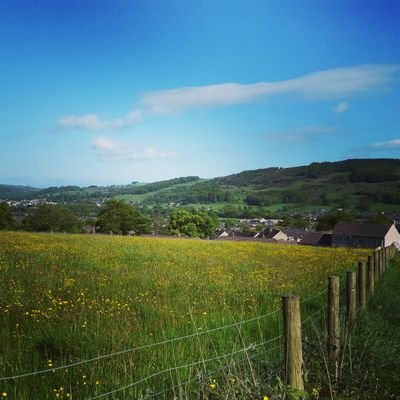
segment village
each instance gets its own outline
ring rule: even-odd
[[[329,247],[343,247],[341,246],[370,248],[387,247],[393,245],[400,249],[400,234],[396,226],[399,226],[400,219],[397,214],[385,215],[386,223],[370,223],[371,215],[363,215],[351,221],[338,221],[332,229],[318,230],[318,221],[329,213],[324,210],[310,212],[305,215],[295,217],[308,222],[306,227],[292,226],[283,218],[265,218],[237,219],[228,223],[221,218],[214,235],[210,235],[206,238],[221,241],[242,241],[260,243],[271,243],[291,245],[299,245]],[[40,199],[0,200],[8,205],[12,211],[16,219],[22,219],[25,210],[29,211],[43,205],[60,206],[57,202]],[[80,219],[84,233],[89,234],[97,233],[95,218],[81,215]],[[160,234],[153,223],[153,231],[146,236],[164,236],[165,231]],[[135,231],[129,231],[129,235],[136,235]],[[337,209],[336,212],[341,213],[343,209]],[[102,204],[98,203],[96,205],[99,209]],[[179,237],[185,237],[179,233]]]
[[[330,231],[322,231],[308,230],[307,228],[285,227],[280,227],[281,219],[254,219],[252,220],[241,220],[237,227],[230,229],[221,229],[216,232],[216,239],[228,241],[249,241],[270,243],[291,244],[314,246],[339,247],[343,246],[362,247],[368,248],[387,247],[393,245],[400,249],[400,234],[394,222],[390,224],[382,224],[363,222],[340,222]],[[256,229],[261,223],[266,227],[262,230],[257,232]],[[242,228],[244,224],[252,228],[244,231]]]

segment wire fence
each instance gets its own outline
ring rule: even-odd
[[[243,363],[250,360],[246,357],[250,354],[253,356],[267,355],[273,352],[279,351],[282,356],[284,346],[283,342],[284,336],[281,334],[273,338],[260,342],[256,342],[236,350],[220,355],[206,359],[202,358],[191,363],[176,366],[161,370],[128,384],[89,398],[86,400],[94,400],[108,397],[127,390],[155,378],[183,369],[190,369],[197,366],[203,366],[216,361],[226,360],[230,358],[230,361],[220,367],[202,375],[203,378],[212,376],[222,371],[232,367],[232,362],[235,366],[239,362]],[[237,322],[220,327],[201,332],[197,332],[193,334],[159,343],[163,343],[175,341],[184,338],[190,338],[214,332],[229,327],[239,327],[245,323],[257,321],[280,312],[282,309],[277,309],[269,313],[249,319]],[[170,392],[188,385],[199,380],[199,376],[196,376],[172,386],[165,390],[159,391],[146,397],[145,399],[160,398]],[[308,316],[304,320],[304,324],[312,323],[315,318],[326,310],[326,304],[315,312]],[[300,303],[306,305],[326,294],[326,289],[314,295],[305,299]],[[267,349],[263,346],[280,340],[280,344]],[[236,355],[244,355],[241,360],[233,360]]]
[[[235,334],[228,333],[227,342],[231,340],[231,350],[220,354],[210,339],[211,346],[216,354],[212,356],[203,354],[200,350],[200,355],[191,362],[180,364],[177,359],[174,365],[164,368],[100,394],[90,397],[86,397],[86,400],[91,400],[110,397],[114,395],[150,382],[162,376],[181,371],[191,371],[195,368],[202,368],[203,377],[210,376],[238,365],[249,360],[249,355],[253,358],[273,352],[282,354],[283,344],[283,335],[279,334],[264,340],[256,339],[246,344],[241,331],[247,326],[254,328],[254,323],[258,324],[257,330],[262,331],[259,323],[275,317],[279,318],[279,308],[270,312],[237,321],[209,329],[199,330],[183,336],[169,338],[159,341],[105,354],[50,368],[37,370],[24,373],[5,376],[0,377],[0,381],[5,383],[10,381],[13,385],[21,379],[52,374],[63,370],[68,371],[73,368],[93,363],[97,363],[103,360],[110,360],[117,357],[137,352],[151,350],[164,346],[211,337],[215,333],[234,329]],[[175,388],[190,385],[199,380],[197,376],[191,376],[187,379],[177,377],[178,384],[166,386],[156,392],[165,396]],[[201,349],[201,343],[197,345]],[[245,340],[249,341],[248,335]]]
[[[109,396],[116,393],[127,389],[152,379],[169,372],[176,371],[181,369],[185,369],[200,365],[235,356],[235,355],[240,354],[246,353],[254,350],[264,345],[273,341],[279,340],[282,336],[277,337],[260,343],[250,345],[235,351],[214,357],[206,359],[202,359],[192,363],[176,366],[166,369],[162,370],[138,380],[134,382],[129,384],[113,390],[90,398],[87,400],[93,400]]]
[[[280,308],[263,315],[244,320],[239,321],[203,331],[199,331],[183,336],[172,338],[157,342],[131,348],[107,354],[94,357],[89,359],[83,360],[44,370],[40,370],[12,376],[0,377],[0,381],[13,380],[21,378],[50,373],[61,370],[83,365],[88,363],[95,362],[105,359],[110,358],[142,350],[149,349],[159,346],[192,338],[207,335],[219,331],[242,325],[263,319],[279,312]]]
[[[282,323],[278,328],[279,333],[274,336],[269,333],[263,332],[259,322],[277,316],[281,311],[281,307],[270,312],[250,318],[236,321],[209,329],[200,330],[194,325],[195,331],[186,335],[164,339],[159,341],[125,349],[69,363],[55,367],[18,374],[0,377],[0,382],[16,382],[20,379],[49,374],[105,360],[110,360],[117,357],[138,352],[151,350],[172,344],[194,340],[196,341],[195,346],[199,352],[198,356],[193,354],[189,362],[175,359],[174,349],[172,349],[174,362],[167,366],[163,365],[157,370],[142,376],[133,377],[128,375],[124,376],[127,382],[118,385],[103,392],[85,398],[85,400],[95,400],[121,394],[131,389],[143,387],[153,380],[158,380],[163,376],[169,376],[169,385],[167,379],[163,380],[164,384],[160,386],[160,390],[146,395],[144,399],[165,398],[169,393],[185,388],[189,388],[195,383],[199,384],[203,381],[215,375],[234,370],[242,365],[248,364],[250,369],[252,368],[251,361],[259,357],[279,356],[283,360],[284,346],[284,340]],[[328,307],[326,302],[320,299],[328,294],[326,289],[301,301],[300,305],[304,312],[301,324],[305,332],[317,331],[325,322]],[[212,334],[229,330],[235,328],[235,334],[226,337],[227,346],[220,348],[211,339]],[[253,323],[258,323],[259,338],[244,337],[242,333],[243,329]],[[200,342],[201,338],[209,339],[207,346]],[[342,286],[340,293],[340,297],[344,298],[345,292]],[[341,318],[345,318],[342,313]],[[204,347],[208,347],[206,352]],[[209,353],[214,351],[214,355]],[[185,372],[180,375],[181,371]]]

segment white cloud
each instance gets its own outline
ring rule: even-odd
[[[149,114],[161,114],[176,113],[193,108],[212,107],[251,102],[277,95],[285,95],[296,96],[311,100],[328,100],[372,91],[389,89],[400,69],[400,65],[362,65],[351,67],[334,69],[316,72],[296,78],[277,82],[261,82],[250,84],[226,83],[206,86],[188,87],[146,93],[138,104]],[[346,107],[342,104],[341,108]]]
[[[60,118],[56,127],[63,129],[83,129],[92,131],[105,130],[116,130],[140,122],[144,115],[176,114],[190,109],[223,106],[253,102],[275,96],[283,96],[298,97],[307,100],[332,100],[377,91],[388,90],[398,77],[400,70],[400,64],[389,65],[385,64],[378,65],[363,65],[319,71],[288,80],[272,82],[261,82],[249,84],[227,83],[203,86],[191,86],[145,93],[138,102],[137,109],[129,113],[125,117],[108,120],[102,120],[95,114],[88,114],[80,116],[73,115]],[[340,102],[334,111],[338,113],[343,113],[349,108],[348,103]]]
[[[267,133],[266,137],[273,140],[287,144],[295,144],[312,140],[317,139],[322,136],[325,136],[338,133],[336,127],[320,126],[306,126],[304,127],[297,128],[290,130],[286,130],[268,133]]]
[[[92,141],[92,148],[95,150],[98,160],[108,162],[134,161],[141,160],[166,159],[173,158],[177,155],[174,151],[150,148],[141,149],[137,149],[130,145],[109,138],[104,136],[99,136]]]
[[[119,118],[111,120],[102,120],[95,114],[88,114],[81,116],[76,116],[74,115],[63,117],[58,120],[57,127],[61,129],[81,129],[93,131],[109,129],[107,130],[113,130],[120,129],[133,124],[140,122],[142,119],[142,113],[138,110],[134,110],[126,115],[124,118]]]
[[[395,139],[391,140],[382,142],[378,142],[372,143],[369,147],[372,149],[382,150],[391,149],[400,149],[400,139]]]
[[[118,142],[114,140],[104,136],[100,136],[96,138],[95,138],[92,143],[92,147],[96,150],[101,151],[112,151],[120,148],[121,144]]]
[[[345,112],[349,109],[349,104],[346,102],[341,102],[332,110],[336,113],[339,114],[341,114]]]
[[[368,157],[372,155],[377,155],[383,152],[391,152],[400,150],[400,138],[384,141],[371,143],[367,145],[353,148],[348,151],[347,157],[353,158],[356,157]]]

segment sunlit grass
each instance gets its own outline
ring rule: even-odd
[[[50,234],[2,233],[0,239],[0,333],[3,341],[0,350],[0,376],[11,376],[39,370],[51,370],[59,366],[109,353],[157,342],[210,329],[267,313],[280,307],[281,294],[299,293],[304,299],[324,289],[327,275],[345,271],[368,253],[363,250],[333,249],[251,243],[234,243],[194,240]],[[168,367],[186,364],[232,352],[280,334],[280,313],[245,325],[181,341],[129,353],[71,368],[0,383],[0,391],[6,392],[9,398],[21,400],[62,398],[85,399],[129,384]],[[199,365],[194,368],[163,375],[118,394],[119,398],[137,397],[147,389],[157,390],[211,369],[212,365]]]

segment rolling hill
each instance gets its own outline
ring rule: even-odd
[[[52,187],[45,189],[37,189],[26,186],[0,185],[0,199],[14,200],[29,199],[45,199],[49,201],[62,202],[75,209],[84,205],[89,206],[111,198],[119,198],[144,207],[183,205],[203,206],[218,210],[221,215],[229,216],[236,214],[238,209],[256,210],[260,208],[269,213],[302,212],[324,208],[341,208],[351,211],[391,212],[400,210],[400,159],[350,159],[345,161],[315,163],[305,166],[286,168],[269,168],[245,171],[237,174],[205,180],[194,176],[177,178],[146,184],[134,183],[127,185],[99,186],[80,187],[75,186]]]

